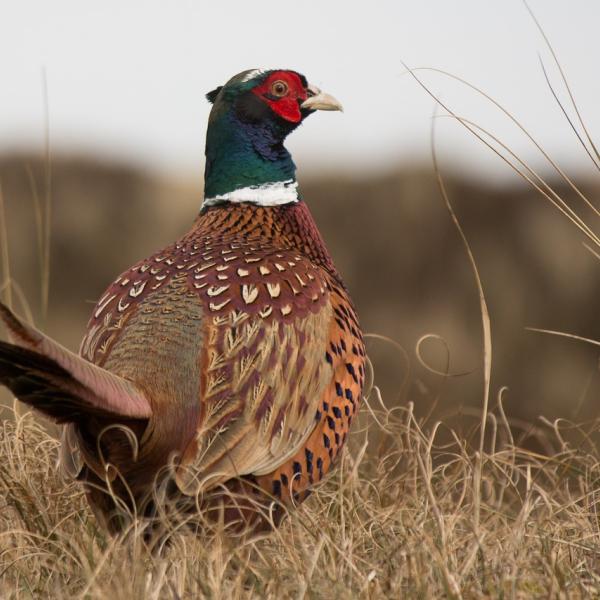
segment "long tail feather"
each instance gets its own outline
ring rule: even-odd
[[[0,342],[0,384],[7,386],[16,397],[59,422],[74,422],[90,414],[137,419],[146,419],[152,415],[150,403],[143,393],[130,382],[91,363],[71,352],[33,327],[22,322],[4,305],[0,303],[0,319],[7,327],[13,343]]]

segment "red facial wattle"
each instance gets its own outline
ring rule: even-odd
[[[255,87],[252,92],[262,99],[278,115],[289,122],[296,123],[300,122],[302,118],[300,108],[300,104],[307,99],[307,92],[299,75],[292,71],[277,71],[270,74],[268,78],[259,86]],[[287,93],[281,97],[275,97],[272,93],[272,85],[278,81],[284,81],[288,88]]]

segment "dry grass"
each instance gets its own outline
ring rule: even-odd
[[[500,403],[489,415],[484,453],[473,451],[470,442],[437,423],[426,430],[414,418],[411,406],[389,411],[379,404],[375,391],[338,469],[274,534],[242,543],[214,529],[201,536],[179,533],[161,557],[147,554],[139,532],[114,540],[99,529],[77,484],[60,481],[55,468],[58,444],[30,415],[2,421],[0,432],[0,539],[0,596],[4,598],[127,598],[268,597],[272,598],[429,597],[587,597],[600,588],[600,534],[597,510],[600,463],[593,436],[600,431],[598,422],[584,429],[548,424],[534,430],[548,451],[543,455],[517,447]],[[570,445],[562,438],[568,429],[580,441]],[[468,437],[479,443],[477,426]]]

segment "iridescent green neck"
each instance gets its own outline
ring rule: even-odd
[[[207,134],[205,178],[205,204],[226,201],[253,201],[255,195],[257,204],[281,204],[297,200],[294,162],[282,143],[289,131],[274,120],[254,122],[243,121],[235,113],[232,107],[222,107],[222,110],[214,110],[210,120]]]

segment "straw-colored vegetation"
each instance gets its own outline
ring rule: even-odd
[[[0,486],[2,507],[0,511],[0,596],[6,598],[128,598],[267,597],[275,598],[422,597],[558,597],[561,591],[571,597],[587,597],[600,588],[600,523],[597,510],[600,463],[591,432],[598,431],[598,423],[577,431],[580,443],[564,443],[560,429],[571,429],[567,423],[529,433],[542,438],[547,449],[544,455],[519,449],[500,405],[489,415],[484,454],[471,452],[469,442],[449,432],[440,424],[424,429],[416,421],[409,406],[390,411],[381,406],[374,391],[338,471],[273,534],[245,542],[227,537],[216,529],[199,536],[177,533],[161,556],[146,553],[139,530],[122,539],[110,539],[99,529],[77,484],[62,482],[56,473],[57,442],[30,416],[4,420],[0,432]]]

